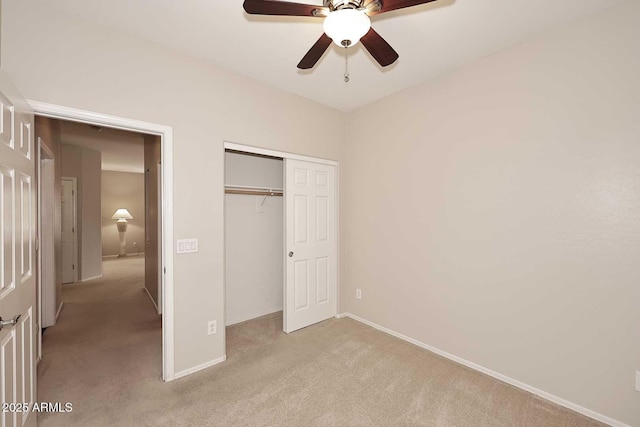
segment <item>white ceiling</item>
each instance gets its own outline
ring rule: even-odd
[[[100,151],[102,162],[102,170],[139,173],[144,173],[144,138],[143,134],[102,127],[99,132],[95,127],[85,124],[65,121],[61,121],[61,138],[63,143]]]
[[[408,87],[441,75],[460,66],[536,36],[544,31],[607,8],[625,0],[444,0],[376,16],[372,19],[374,28],[401,54],[397,63],[385,69],[380,68],[360,44],[350,50],[349,61],[351,81],[344,84],[344,51],[333,45],[312,71],[301,71],[296,68],[298,62],[322,33],[322,20],[317,18],[267,17],[244,14],[241,0],[57,0],[46,4],[83,19],[127,32],[274,86],[344,111],[349,111]],[[308,0],[309,4],[321,5],[323,0]]]

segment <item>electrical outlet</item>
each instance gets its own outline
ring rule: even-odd
[[[635,390],[640,392],[640,371],[636,371],[635,374]]]
[[[356,291],[356,298],[357,300],[361,300],[362,298],[362,293],[361,289],[357,288]]]
[[[212,320],[208,322],[208,335],[212,335],[217,333],[217,322],[216,320]]]

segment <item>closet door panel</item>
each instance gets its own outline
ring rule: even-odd
[[[336,274],[336,215],[335,166],[287,159],[285,168],[286,242],[286,277],[284,318],[285,332],[291,332],[334,316],[336,312],[337,279]]]

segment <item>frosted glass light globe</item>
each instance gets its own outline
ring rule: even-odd
[[[341,47],[345,47],[344,41],[349,41],[346,44],[347,47],[353,46],[369,31],[371,24],[369,17],[362,11],[354,9],[341,9],[330,13],[325,19],[323,25],[324,32],[332,39],[334,43]]]

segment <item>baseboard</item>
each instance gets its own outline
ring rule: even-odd
[[[58,319],[58,318],[60,314],[64,304],[64,302],[62,301],[59,306],[56,313],[55,318],[56,324]]]
[[[184,370],[179,372],[174,375],[174,380],[194,373],[218,364],[224,362],[226,359],[226,355],[221,357],[194,367]]]
[[[128,253],[127,252],[126,257],[131,257],[144,256],[145,254],[144,252],[141,252],[137,253]],[[116,254],[117,255],[102,255],[102,259],[112,259],[117,258],[120,256]]]
[[[342,318],[347,317],[403,340],[434,353],[494,378],[521,389],[576,412],[614,427],[630,427],[629,425],[554,395],[517,380],[484,367],[477,364],[434,347],[409,337],[350,313],[343,313],[335,316],[337,318]]]
[[[103,275],[101,274],[98,275],[86,278],[81,279],[80,282],[84,283],[85,282],[96,279],[103,277]]]
[[[225,327],[236,325],[242,323],[255,319],[262,317],[271,315],[283,311],[283,310],[284,309],[281,308],[277,309],[273,310],[275,311],[269,311],[265,313],[263,313],[252,315],[249,316],[240,320],[233,321],[232,323],[227,323],[226,322]]]
[[[153,305],[154,306],[157,313],[160,314],[160,311],[158,307],[156,302],[154,300],[148,289],[147,289],[145,285],[143,288],[149,297]]]

